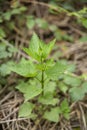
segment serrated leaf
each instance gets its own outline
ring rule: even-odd
[[[43,118],[47,119],[48,120],[54,122],[59,122],[59,119],[60,109],[57,107],[53,108],[52,107],[50,111],[46,111],[44,114]]]
[[[20,84],[16,86],[16,90],[17,88],[20,92],[25,93],[28,91],[29,87],[29,83],[21,82],[22,83],[18,83]]]
[[[23,50],[29,55],[36,60],[40,62],[42,61],[40,60],[45,60],[47,58],[51,51],[55,43],[55,40],[52,41],[48,44],[46,44],[38,38],[38,37],[34,32],[34,34],[31,39],[29,48],[24,48]]]
[[[84,82],[81,87],[84,94],[87,93],[87,82]]]
[[[23,48],[24,51],[33,58],[37,60],[38,61],[40,61],[39,48],[40,50],[40,40],[36,34],[34,33],[31,39],[29,44],[29,48]]]
[[[0,72],[1,76],[5,76],[10,74],[11,73],[10,66],[12,66],[14,63],[11,61],[7,62],[6,64],[2,64],[0,67]]]
[[[34,107],[34,104],[27,102],[26,102],[20,106],[19,111],[19,117],[26,117],[30,116]]]
[[[75,87],[79,86],[81,84],[81,80],[77,77],[69,76],[66,75],[64,79],[64,83],[66,83],[68,85]]]
[[[43,54],[45,58],[47,58],[54,46],[56,40],[55,39],[49,43],[48,44],[44,46],[44,48],[43,53],[45,54]]]
[[[24,59],[23,59],[19,62],[21,63],[15,64],[15,65],[11,67],[11,71],[15,72],[20,75],[26,77],[32,77],[36,76],[37,72],[34,64],[30,61],[28,61]]]
[[[30,90],[24,94],[25,100],[26,101],[32,99],[42,93],[42,89],[40,87],[36,86],[30,86],[28,90]]]
[[[84,98],[84,93],[82,89],[83,88],[78,87],[75,87],[71,88],[69,92],[71,97],[72,101],[76,101],[81,100]]]
[[[61,62],[59,61],[53,66],[49,68],[51,69],[46,70],[46,73],[49,78],[54,79],[58,79],[59,76],[63,73],[64,73],[67,68],[67,66]]]
[[[71,88],[70,91],[69,90],[72,100],[75,101],[82,100],[87,92],[87,82],[85,82],[81,85],[83,86]]]
[[[61,112],[63,116],[67,119],[69,119],[70,108],[68,104],[68,101],[65,99],[64,99],[61,104],[60,107]]]
[[[24,83],[24,82],[20,84],[16,87],[19,91],[20,89],[20,92],[24,93],[25,101],[32,99],[40,94],[41,94],[42,90],[42,88],[38,86],[32,86],[27,83]]]
[[[40,40],[36,34],[34,33],[31,39],[29,49],[33,52],[38,52],[39,48],[39,44]]]
[[[54,98],[52,93],[48,93],[44,94],[44,95],[39,97],[39,102],[46,105],[53,105],[53,106],[57,104],[59,101],[57,98]]]
[[[40,61],[40,55],[37,54],[37,52],[34,52],[28,48],[23,48],[24,51],[30,56],[34,59],[38,61]]]

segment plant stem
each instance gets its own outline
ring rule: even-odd
[[[41,81],[42,91],[42,95],[44,95],[44,70],[42,70]],[[44,62],[41,56],[41,64],[44,64]]]
[[[41,82],[42,86],[42,95],[44,95],[44,71],[42,69],[42,78]]]

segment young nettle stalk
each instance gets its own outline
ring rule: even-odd
[[[44,70],[42,70],[42,78],[41,82],[42,86],[42,95],[44,95]]]
[[[59,120],[59,116],[60,114],[64,114],[64,117],[67,118],[69,117],[69,108],[68,103],[66,99],[62,102],[60,106],[58,106],[59,100],[58,94],[57,92],[58,86],[57,86],[55,81],[57,81],[60,76],[67,70],[67,66],[64,62],[58,61],[59,62],[54,62],[53,59],[49,59],[48,57],[55,44],[55,40],[54,40],[47,44],[40,40],[36,34],[34,34],[31,39],[30,43],[29,44],[29,48],[23,48],[24,51],[32,58],[31,60],[27,60],[23,58],[22,59],[20,62],[20,63],[14,65],[11,69],[13,71],[17,73],[22,76],[27,77],[33,78],[33,80],[29,79],[30,80],[26,82],[22,81],[16,88],[21,92],[24,94],[25,102],[21,105],[19,113],[20,118],[21,117],[25,117],[34,118],[40,114],[41,112],[41,107],[47,108],[43,114],[42,110],[42,118],[55,122],[58,122]],[[36,102],[34,105],[32,102],[33,98],[34,100],[36,97]],[[39,109],[38,110],[38,113],[34,113],[35,109]],[[41,105],[37,108],[36,105],[36,104],[40,104]],[[35,61],[37,62],[34,62]]]
[[[41,81],[42,91],[42,95],[44,95],[44,84],[45,80],[44,75],[45,72],[44,67],[41,72]],[[44,65],[44,60],[42,55],[41,58],[41,64]]]

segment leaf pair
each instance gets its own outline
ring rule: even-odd
[[[67,100],[66,99],[61,103],[60,107],[55,107],[50,109],[52,110],[48,111],[45,112],[43,117],[48,120],[54,122],[59,122],[60,116],[61,113],[66,119],[69,119],[69,114],[70,110]]]
[[[44,60],[47,58],[51,51],[55,43],[55,40],[51,41],[50,43],[46,45],[47,44],[43,43],[43,40],[42,42],[34,32],[34,36],[33,34],[31,41],[30,42],[29,48],[24,48],[23,50],[29,55],[36,60],[40,62],[41,62],[42,58]]]

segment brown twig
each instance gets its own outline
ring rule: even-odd
[[[87,130],[87,128],[85,116],[84,111],[81,104],[80,103],[79,101],[79,106],[81,114],[81,119],[83,124],[82,128],[83,130]]]
[[[68,13],[69,15],[69,12],[63,8],[59,6],[57,7],[53,6],[53,5],[42,2],[40,2],[32,0],[33,1],[29,0],[20,0],[20,2],[26,3],[30,3],[44,6],[54,10],[54,11],[58,12],[62,11]]]
[[[16,48],[19,53],[19,54],[28,59],[32,59],[31,58],[20,50]],[[7,40],[3,39],[0,39],[0,40],[8,46],[14,48],[14,46],[10,44]]]

